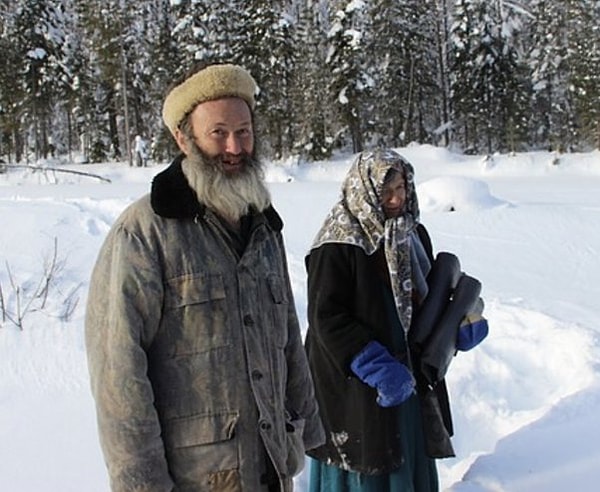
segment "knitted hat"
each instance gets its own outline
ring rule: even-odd
[[[172,89],[165,98],[162,115],[166,125],[173,135],[184,117],[200,103],[227,97],[239,97],[245,100],[252,110],[255,104],[254,96],[257,89],[256,83],[252,77],[246,70],[239,66],[231,64],[218,64],[209,66],[197,72]]]

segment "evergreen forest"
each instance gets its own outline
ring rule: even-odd
[[[132,142],[137,134],[151,142],[153,160],[167,160],[176,150],[161,118],[162,103],[167,86],[199,60],[208,59],[241,64],[251,72],[260,87],[255,115],[260,154],[277,160],[294,155],[305,161],[325,159],[338,151],[357,152],[374,145],[398,147],[414,142],[448,147],[461,152],[484,154],[542,149],[566,152],[600,149],[600,1],[596,0],[47,0],[0,0],[0,160],[24,164],[53,156],[77,156],[85,162],[116,160],[132,163]]]

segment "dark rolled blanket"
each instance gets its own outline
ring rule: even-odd
[[[411,348],[419,354],[423,351],[425,344],[441,317],[461,275],[460,263],[456,256],[447,252],[439,252],[427,276],[428,294],[416,313],[409,332],[409,341]]]
[[[421,372],[430,385],[443,379],[457,350],[456,343],[459,326],[463,318],[474,311],[483,304],[480,300],[481,284],[478,280],[465,274],[462,274],[451,297],[447,303],[444,311],[427,342],[420,358]]]

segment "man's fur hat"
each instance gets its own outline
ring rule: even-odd
[[[239,66],[231,64],[215,64],[206,67],[198,71],[173,88],[165,98],[162,113],[164,122],[173,135],[181,122],[199,103],[228,97],[239,97],[246,101],[250,108],[254,110],[257,85],[253,78],[246,70]]]

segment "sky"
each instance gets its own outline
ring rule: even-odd
[[[414,164],[422,219],[431,234],[435,251],[450,251],[459,257],[463,271],[481,280],[491,334],[477,349],[455,356],[447,375],[455,429],[454,443],[456,458],[437,461],[442,490],[456,492],[574,492],[595,490],[600,479],[600,304],[600,152],[560,155],[543,152],[490,156],[467,156],[423,145],[396,149]],[[67,165],[49,161],[39,164],[90,173],[106,178],[50,171],[15,170],[0,175],[0,280],[4,301],[4,315],[0,309],[0,489],[15,492],[108,492],[108,479],[99,445],[86,362],[83,327],[89,276],[101,244],[114,220],[128,204],[149,191],[151,179],[167,165],[153,163],[147,168],[131,168],[122,163]],[[302,329],[306,330],[306,281],[303,260],[327,212],[339,196],[340,184],[354,156],[345,154],[325,162],[298,164],[296,160],[266,163],[266,177],[275,205],[285,221],[284,233],[294,294]],[[297,492],[307,491],[307,469],[295,479]],[[45,277],[51,277],[46,296],[43,289]]]

